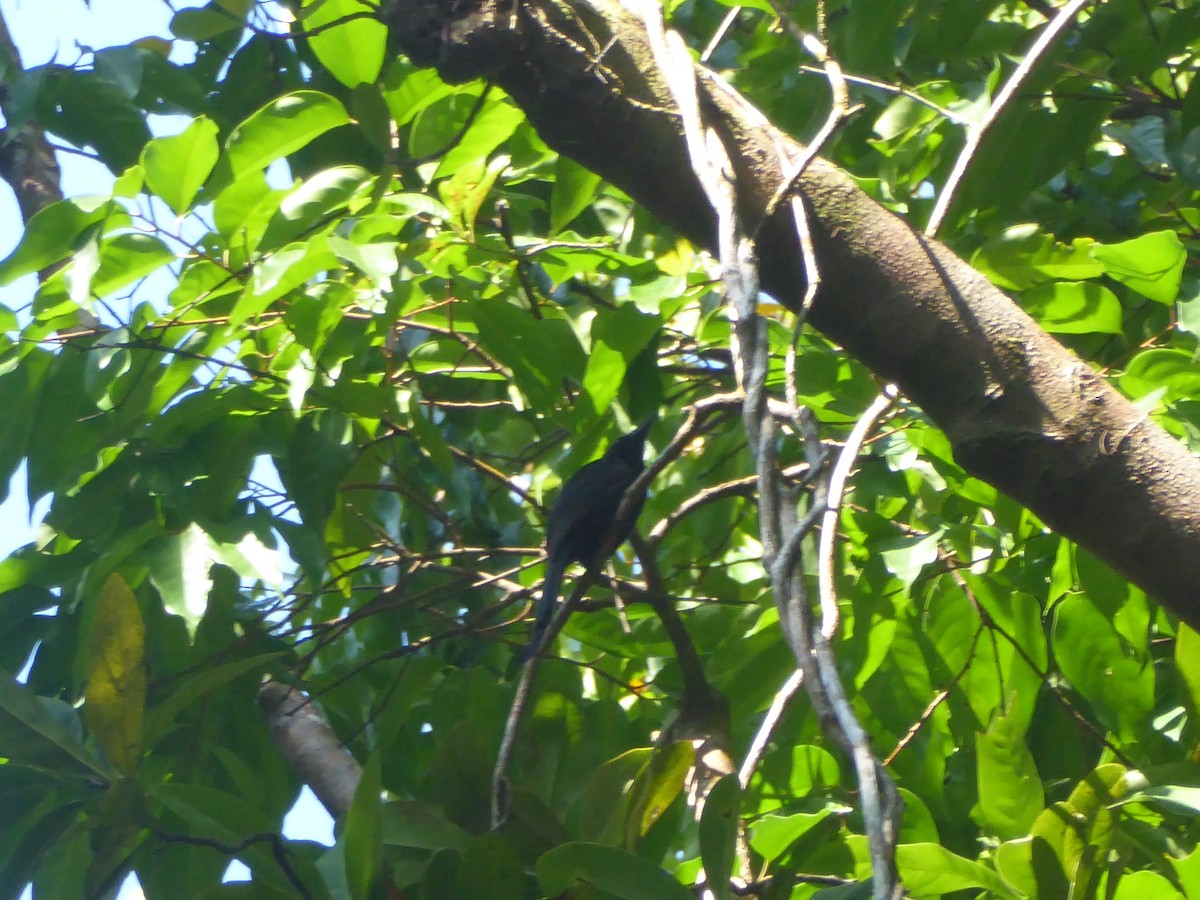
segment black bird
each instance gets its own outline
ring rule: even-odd
[[[524,654],[527,659],[535,654],[552,619],[565,570],[572,562],[579,562],[590,570],[599,567],[626,539],[641,508],[644,497],[639,498],[625,528],[614,532],[616,515],[624,494],[645,468],[643,458],[647,433],[655,417],[651,417],[612,444],[604,456],[582,467],[564,484],[548,520],[546,534],[547,566],[532,636]]]

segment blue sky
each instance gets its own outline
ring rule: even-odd
[[[0,0],[0,9],[27,68],[48,62],[72,63],[80,58],[79,45],[96,49],[125,44],[146,36],[169,37],[170,8],[161,0],[92,0],[90,7],[82,0]],[[0,507],[0,556],[31,541],[41,509],[30,515],[22,472],[12,482],[8,498]],[[113,176],[103,166],[74,154],[60,154],[63,194],[108,193]],[[284,825],[288,837],[332,843],[332,821],[306,789]],[[15,200],[7,187],[0,187],[0,258],[8,255],[21,237],[21,219]],[[0,289],[0,303],[16,310],[28,303],[36,286],[31,278]],[[142,894],[133,878],[122,889],[119,900],[134,900]],[[229,877],[238,878],[246,871],[235,863]],[[181,123],[169,122],[166,131],[177,131]],[[176,2],[179,7],[202,5],[197,2]]]

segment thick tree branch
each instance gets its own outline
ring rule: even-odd
[[[1200,462],[1110,387],[1104,379],[1039,328],[1018,306],[945,247],[923,236],[869,198],[835,167],[818,158],[801,178],[799,188],[808,208],[822,284],[808,320],[921,406],[946,432],[963,467],[1029,507],[1048,524],[1102,558],[1195,627],[1200,623]],[[435,66],[446,81],[489,77],[519,104],[547,144],[600,174],[702,247],[716,247],[716,221],[688,161],[680,117],[652,62],[640,24],[626,8],[606,0],[457,4],[449,0],[394,0],[384,10],[393,36],[416,65]],[[777,147],[795,160],[803,150],[716,76],[698,68],[702,110],[733,157],[742,221],[756,224],[763,288],[795,310],[804,295],[803,267],[790,208],[763,220],[788,168]]]
[[[0,130],[3,140],[0,149],[0,178],[7,182],[14,192],[24,223],[46,206],[62,199],[59,168],[53,150],[40,126],[30,120],[14,131],[11,127]],[[0,13],[0,58],[5,59],[14,73],[22,68],[20,55],[4,18]],[[0,109],[7,105],[0,101]]]
[[[361,776],[361,768],[337,737],[315,704],[296,689],[277,681],[269,680],[262,687],[259,694],[259,704],[278,746],[300,779],[309,786],[325,808],[335,820],[342,821],[348,812]]]

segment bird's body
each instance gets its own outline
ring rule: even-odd
[[[546,533],[547,567],[533,632],[527,653],[535,653],[553,616],[564,573],[571,563],[578,562],[590,570],[602,564],[626,538],[641,507],[640,498],[624,529],[617,529],[616,516],[625,493],[644,469],[643,458],[646,436],[652,420],[647,420],[635,430],[615,441],[604,456],[580,468],[564,485],[548,519]]]

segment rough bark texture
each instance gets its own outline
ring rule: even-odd
[[[41,127],[32,122],[27,122],[15,134],[8,128],[0,129],[0,178],[9,184],[17,200],[23,222],[27,223],[31,217],[47,205],[62,199],[57,161]],[[21,59],[4,18],[0,15],[0,57],[15,69],[21,69]],[[9,113],[0,95],[0,108]]]
[[[1020,501],[1060,532],[1099,556],[1190,624],[1200,629],[1200,462],[1033,322],[1019,307],[945,247],[923,237],[869,198],[835,167],[818,159],[801,181],[800,192],[808,206],[822,282],[809,321],[917,403],[947,432],[960,465]],[[655,70],[640,21],[625,8],[607,0],[523,0],[517,3],[393,0],[385,10],[393,38],[415,64],[434,67],[451,83],[482,77],[497,83],[520,105],[547,144],[601,175],[700,246],[714,248],[716,222],[688,162],[679,118]],[[800,147],[712,75],[697,69],[706,122],[721,133],[736,169],[742,214],[748,223],[758,223],[782,178],[779,147],[798,155]],[[763,289],[794,308],[805,287],[795,228],[788,214],[763,222],[758,237]]]

